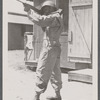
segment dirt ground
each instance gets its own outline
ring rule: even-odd
[[[34,90],[35,72],[31,70],[27,69],[24,63],[24,54],[23,50],[16,50],[12,51],[9,51],[8,54],[8,67],[7,65],[4,71],[4,76],[3,91],[4,95],[3,93],[3,100],[33,100]],[[92,88],[92,84],[89,84],[77,82],[68,82],[68,77],[67,73],[62,73],[62,75],[63,87],[61,91],[62,99],[63,100],[92,100],[92,95],[93,97],[92,91],[93,93]],[[41,95],[41,100],[45,100],[46,96],[50,96],[54,95],[54,92],[53,87],[52,89],[50,82],[46,91],[46,92]]]

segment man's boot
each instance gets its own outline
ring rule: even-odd
[[[36,92],[35,91],[34,99],[32,100],[40,100],[40,93]]]
[[[47,97],[47,100],[63,100],[61,98],[60,91],[56,91],[55,94],[56,92],[56,96],[52,97],[54,96],[50,97]]]
[[[61,97],[62,96],[58,97],[49,97],[45,99],[47,100],[62,100]]]

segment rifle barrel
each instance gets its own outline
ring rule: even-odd
[[[16,0],[19,2],[23,3],[25,3],[19,0]]]
[[[37,12],[37,13],[41,14],[41,11],[33,6],[24,2],[20,1],[22,0],[17,0],[17,1],[27,5],[31,7],[30,8]]]

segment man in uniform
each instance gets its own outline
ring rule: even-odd
[[[43,45],[38,62],[36,73],[36,84],[34,100],[40,100],[40,94],[44,92],[46,90],[47,86],[47,85],[50,79],[51,84],[55,91],[55,95],[54,99],[50,98],[48,99],[53,100],[61,100],[60,89],[61,91],[62,85],[61,77],[60,62],[60,58],[61,50],[60,46],[59,38],[61,34],[63,27],[61,16],[59,10],[57,10],[57,9],[54,2],[50,1],[45,1],[42,5],[41,12],[42,10],[42,15],[39,14],[33,10],[26,6],[24,6],[25,8],[24,10],[28,12],[28,18],[34,23],[38,25],[43,29],[44,33],[43,41]]]

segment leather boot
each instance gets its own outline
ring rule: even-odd
[[[55,94],[56,92],[56,96],[54,97],[47,97],[47,100],[63,100],[61,98],[60,91],[56,91]]]
[[[62,100],[61,97],[62,96],[58,97],[47,97],[46,100]]]

